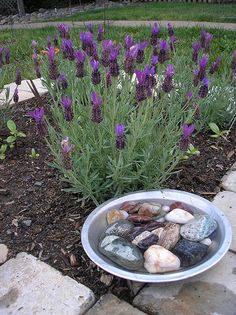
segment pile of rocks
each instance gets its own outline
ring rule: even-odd
[[[124,5],[129,3],[129,1],[125,1],[121,3],[110,1],[105,2],[107,3],[101,4],[92,3],[82,6],[78,6],[70,8],[62,8],[48,9],[40,8],[37,12],[27,13],[24,16],[20,17],[19,14],[4,16],[0,15],[0,25],[9,24],[25,23],[34,22],[45,20],[55,19],[56,18],[67,17],[75,14],[79,12],[83,12],[95,9],[103,8],[105,6],[106,8],[116,6],[124,6]]]

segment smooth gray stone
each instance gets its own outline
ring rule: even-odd
[[[107,226],[107,227],[104,233],[102,234],[101,239],[108,235],[115,235],[126,238],[133,229],[134,228],[134,224],[131,222],[127,220],[120,220],[118,221],[113,223]]]
[[[217,227],[217,222],[209,216],[207,215],[199,215],[194,218],[181,227],[180,232],[181,236],[186,239],[192,241],[200,241],[207,237],[215,231]]]
[[[143,258],[142,254],[138,248],[134,245],[125,239],[121,237],[113,235],[108,235],[110,236],[107,236],[99,243],[98,248],[101,253],[110,259],[117,264],[129,270],[136,270],[140,269],[143,265]]]

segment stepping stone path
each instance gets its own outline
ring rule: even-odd
[[[73,315],[78,315],[83,314],[94,304],[95,300],[94,294],[90,289],[67,276],[64,276],[58,271],[31,255],[24,253],[19,253],[16,257],[8,261],[0,267],[0,315],[12,315],[16,314],[27,315]]]

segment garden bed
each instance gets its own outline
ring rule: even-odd
[[[6,244],[9,249],[9,258],[13,257],[19,252],[25,251],[37,257],[69,276],[89,287],[98,297],[108,291],[112,292],[116,295],[127,300],[132,298],[126,281],[115,277],[107,286],[104,282],[104,272],[88,259],[83,250],[80,238],[80,234],[83,223],[87,216],[95,207],[91,204],[82,205],[78,200],[78,196],[64,192],[65,184],[60,181],[61,176],[58,171],[47,165],[52,159],[45,142],[36,135],[34,123],[30,121],[27,112],[35,107],[35,99],[17,105],[12,119],[16,122],[17,128],[28,136],[18,143],[16,147],[8,154],[6,159],[0,163],[0,204],[1,208],[0,217],[0,243]],[[199,134],[193,138],[193,144],[200,150],[200,155],[191,157],[177,168],[177,173],[173,175],[166,184],[167,188],[179,189],[198,194],[211,200],[220,189],[220,180],[235,160],[236,152],[236,127],[234,123],[227,138],[212,139],[209,134]],[[29,156],[33,147],[40,156],[34,160]],[[45,102],[48,101],[48,96],[44,96]]]

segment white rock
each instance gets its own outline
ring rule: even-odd
[[[188,212],[184,210],[179,208],[175,208],[165,216],[165,218],[167,221],[176,223],[183,224],[187,223],[189,221],[194,218],[194,216]]]
[[[8,249],[6,245],[2,244],[0,244],[0,264],[3,264],[7,259]]]
[[[201,241],[199,242],[205,245],[210,246],[212,242],[213,241],[209,238],[206,238]]]
[[[144,266],[146,270],[150,273],[161,273],[176,270],[180,268],[180,259],[168,250],[158,245],[152,245],[145,251],[144,256],[145,261],[144,262]]]
[[[147,231],[145,231],[141,233],[137,236],[136,235],[135,239],[131,242],[136,245],[141,241],[151,235],[151,232]]]
[[[165,212],[169,212],[170,211],[170,207],[168,206],[162,206],[162,210]]]

